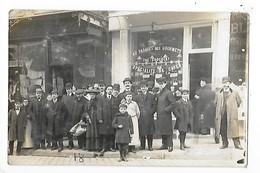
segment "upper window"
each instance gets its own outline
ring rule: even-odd
[[[211,48],[212,36],[212,26],[207,26],[203,27],[198,27],[192,28],[192,49],[209,48]]]

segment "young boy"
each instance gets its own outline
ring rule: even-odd
[[[180,136],[180,150],[184,150],[191,147],[186,146],[185,143],[186,133],[191,130],[191,126],[194,114],[193,111],[193,107],[190,100],[189,99],[189,91],[187,90],[182,90],[182,99],[181,99],[176,102],[176,106],[174,110],[174,114],[176,117],[176,123],[174,128],[178,130],[179,130]]]
[[[124,161],[129,161],[126,159],[127,149],[128,151],[128,146],[131,141],[132,134],[134,133],[133,128],[133,124],[131,116],[127,113],[127,105],[123,104],[120,104],[119,107],[119,112],[121,112],[117,114],[113,120],[112,125],[116,130],[115,141],[117,144],[119,148],[120,155],[120,159],[119,162]]]
[[[19,155],[20,155],[22,145],[24,141],[25,130],[27,123],[27,117],[26,113],[24,109],[21,109],[21,105],[22,106],[20,98],[16,98],[15,103],[15,108],[10,110],[9,112],[8,119],[8,133],[9,147],[9,151],[10,149],[9,155],[13,155],[14,140],[15,142],[17,139],[17,147],[16,154]]]

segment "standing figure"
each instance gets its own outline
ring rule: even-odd
[[[65,120],[65,132],[67,135],[69,143],[68,148],[70,150],[74,148],[73,137],[73,135],[69,132],[70,130],[73,126],[72,118],[73,104],[75,97],[72,91],[72,85],[71,83],[67,83],[65,86],[66,94],[65,94],[62,96],[62,100],[64,103],[68,112],[68,114]]]
[[[128,161],[126,157],[129,143],[131,142],[131,138],[133,133],[134,133],[133,124],[131,116],[127,113],[127,105],[123,104],[120,104],[119,107],[119,112],[121,113],[116,114],[116,115],[113,120],[112,125],[116,130],[115,141],[119,148],[120,157],[119,162],[124,161]]]
[[[166,79],[165,77],[161,77],[157,79],[157,83],[159,84],[159,93],[157,96],[157,133],[161,135],[162,139],[162,145],[158,150],[168,149],[169,152],[172,152],[173,148],[173,131],[172,116],[171,112],[172,112],[175,105],[175,99],[172,93],[166,86]]]
[[[195,128],[198,133],[201,134],[205,135],[210,134],[210,128],[214,128],[215,110],[214,102],[215,96],[215,94],[211,89],[210,85],[207,84],[207,81],[203,76],[200,80],[200,86],[201,86],[196,92],[195,98],[197,99],[196,111],[195,118]]]
[[[22,145],[24,141],[25,128],[26,128],[27,121],[27,117],[26,113],[24,109],[21,109],[21,102],[20,98],[15,98],[15,100],[14,109],[12,109],[9,111],[8,118],[8,131],[9,149],[9,155],[13,155],[13,152],[14,142],[17,141],[17,147],[16,154],[19,155],[20,155]]]
[[[188,148],[191,148],[186,145],[185,146],[186,133],[191,130],[191,125],[193,121],[193,116],[194,116],[192,103],[191,102],[189,99],[189,91],[187,90],[182,90],[182,99],[178,100],[174,109],[174,114],[176,117],[176,121],[175,126],[174,128],[178,130],[180,135],[179,137],[180,141],[180,150],[184,150]]]
[[[215,121],[216,131],[216,136],[218,139],[221,134],[222,140],[222,145],[220,149],[223,149],[228,148],[228,138],[232,138],[234,143],[235,148],[242,150],[243,149],[240,144],[239,135],[239,131],[238,112],[238,108],[240,105],[242,101],[240,97],[238,92],[230,88],[230,86],[231,82],[230,77],[223,77],[222,80],[223,88],[219,91],[216,94],[215,100],[216,108],[216,117]]]
[[[136,102],[132,100],[133,96],[132,97],[132,92],[125,92],[125,103],[123,103],[127,105],[127,111],[130,116],[131,116],[133,124],[134,131],[131,142],[129,145],[129,152],[131,152],[136,153],[135,146],[139,146],[140,145],[139,134],[138,120],[140,116],[140,112],[139,107]]]
[[[52,96],[52,101],[49,101],[48,103],[47,116],[47,123],[48,121],[47,128],[47,135],[51,137],[52,145],[52,146],[51,150],[56,150],[57,148],[59,153],[60,152],[63,150],[63,135],[65,127],[65,119],[67,116],[67,110],[65,105],[62,99],[58,99],[58,91],[56,90],[54,90],[51,92]],[[58,142],[58,146],[57,144]]]
[[[40,148],[43,149],[47,149],[45,148],[46,130],[46,101],[42,96],[42,90],[41,88],[37,88],[36,91],[36,97],[32,99],[29,105],[29,114],[32,120],[32,136],[34,143],[34,149],[36,150]]]
[[[151,151],[153,150],[152,146],[153,140],[153,134],[155,133],[154,114],[156,110],[156,103],[155,96],[152,94],[148,92],[148,88],[147,83],[146,81],[141,81],[140,85],[141,89],[141,93],[140,94],[136,96],[136,101],[139,107],[140,111],[140,117],[138,122],[139,124],[139,130],[141,145],[139,149],[144,150],[145,148],[146,138],[147,136],[148,146],[148,150]]]
[[[95,153],[101,149],[101,138],[98,132],[98,128],[99,124],[98,125],[97,111],[97,107],[98,101],[97,96],[99,92],[99,91],[93,89],[85,91],[90,95],[90,99],[85,105],[83,116],[82,120],[87,124],[86,139],[86,149],[89,151],[95,151],[94,156],[98,155]]]
[[[115,139],[115,131],[113,127],[112,126],[112,122],[116,113],[118,113],[119,100],[112,95],[113,90],[113,86],[111,85],[107,85],[107,87],[105,89],[104,95],[99,97],[98,103],[98,107],[97,114],[99,125],[99,133],[102,137],[103,141],[103,148],[100,154],[100,156],[103,156],[105,152],[109,150],[114,152],[115,150],[115,145],[114,141]]]

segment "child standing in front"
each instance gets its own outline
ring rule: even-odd
[[[121,112],[117,114],[113,120],[112,125],[116,130],[115,141],[117,144],[119,148],[120,156],[119,162],[124,161],[129,161],[126,159],[127,149],[128,151],[128,146],[131,141],[132,134],[134,133],[133,128],[133,124],[131,116],[127,113],[127,105],[123,104],[120,104],[119,107],[119,112]]]

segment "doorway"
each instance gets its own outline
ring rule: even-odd
[[[194,98],[196,91],[200,86],[200,78],[203,77],[207,78],[209,84],[210,82],[211,84],[212,76],[212,53],[195,53],[193,54],[189,54],[189,58],[190,80],[190,100],[194,99]]]

